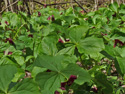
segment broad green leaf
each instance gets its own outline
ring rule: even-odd
[[[122,9],[118,11],[120,12],[118,13],[124,14],[125,14],[125,13],[124,9]]]
[[[7,93],[8,87],[11,82],[11,81],[14,77],[14,75],[17,71],[16,67],[12,65],[2,65],[4,66],[0,66],[0,90],[1,90],[6,93]]]
[[[36,59],[34,63],[34,65],[41,67],[43,67],[49,69],[53,71],[60,71],[62,68],[61,63],[64,57],[63,55],[55,56],[41,55],[39,55]]]
[[[42,94],[54,94],[49,90],[44,90],[43,89]]]
[[[112,94],[113,93],[113,89],[112,84],[108,81],[106,76],[100,72],[99,72],[95,74],[95,80],[94,78],[95,82],[99,85],[97,86],[101,86],[102,88],[103,93],[106,94]]]
[[[18,14],[14,13],[10,16],[10,22],[13,27],[15,27],[15,26],[19,28],[19,26],[21,26],[20,20],[17,15]]]
[[[125,56],[124,58],[118,57],[116,58],[118,62],[118,64],[123,75],[124,73],[125,75]]]
[[[76,43],[80,40],[83,35],[84,37],[84,35],[88,30],[89,29],[87,25],[82,25],[84,26],[78,26],[72,27],[68,30],[69,32],[69,38],[70,38],[72,42]]]
[[[98,14],[94,16],[92,20],[95,25],[97,23],[97,19],[100,19],[102,17]]]
[[[112,46],[106,45],[105,48],[105,50],[101,52],[102,54],[111,59],[114,59],[116,56],[121,57],[123,54],[121,48],[115,47],[115,48]],[[122,54],[121,55],[121,53],[122,53]]]
[[[25,63],[24,58],[23,56],[14,56],[14,58],[21,67],[24,63]]]
[[[113,11],[117,13],[118,11],[118,4],[119,3],[115,2],[114,3],[109,5],[109,8]]]
[[[42,48],[41,51],[43,54],[51,55],[55,55],[57,53],[57,49],[56,44],[58,42],[58,38],[57,35],[52,35],[44,37],[41,43]]]
[[[0,60],[0,65],[11,64],[17,65],[8,57],[2,57]]]
[[[103,40],[100,38],[93,37],[89,37],[87,38],[86,38],[82,40],[80,40],[79,44],[77,46],[79,52],[82,53],[91,54],[99,52],[105,48],[104,45]]]
[[[59,88],[62,81],[63,82],[64,82],[66,78],[68,81],[69,76],[72,75],[76,75],[78,76],[78,80],[77,78],[76,83],[80,84],[80,85],[84,83],[85,82],[91,81],[90,80],[91,78],[89,74],[83,69],[79,67],[78,66],[78,65],[71,63],[70,65],[69,62],[72,61],[72,62],[74,61],[70,60],[70,57],[66,59],[66,57],[62,55],[54,56],[43,55],[39,55],[36,59],[34,63],[34,65],[41,67],[43,67],[51,70],[53,72],[43,72],[36,75],[36,80],[39,85],[40,86],[42,90],[51,90],[53,92]],[[68,64],[63,64],[66,62]],[[69,58],[70,61],[68,61]],[[63,66],[66,65],[65,67]]]
[[[71,47],[64,48],[57,53],[57,55],[67,54],[70,55],[74,54],[75,46],[71,46]]]
[[[42,29],[43,36],[47,36],[49,33],[54,31],[55,29],[56,28],[52,26],[54,25],[48,25]]]
[[[36,80],[42,90],[49,90],[53,92],[52,94],[54,94],[55,91],[61,86],[61,82],[65,80],[64,79],[63,75],[59,74],[61,73],[51,72],[42,72],[44,73],[40,73],[36,76]]]
[[[18,83],[10,90],[8,94],[40,94],[38,85],[31,79],[27,78],[22,81]]]
[[[121,56],[124,57],[125,57],[125,46],[123,49],[122,47]]]
[[[80,85],[84,84],[85,82],[89,82],[91,79],[91,77],[89,73],[85,70],[79,67],[78,65],[74,64],[69,64],[65,69],[61,71],[65,76],[66,74],[67,79],[68,78],[72,75],[76,75],[78,77],[75,81],[75,83],[79,84]]]
[[[43,72],[47,70],[46,68],[43,68],[35,66],[34,68],[33,66],[33,69],[31,73],[33,78],[34,77],[38,74],[38,73]]]

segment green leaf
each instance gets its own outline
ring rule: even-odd
[[[41,44],[42,46],[41,53],[49,55],[55,55],[57,53],[57,49],[56,44],[58,42],[58,38],[57,35],[52,35],[44,37]]]
[[[2,57],[0,60],[0,65],[11,64],[18,65],[16,64],[8,57]]]
[[[69,38],[70,38],[72,42],[77,43],[81,38],[88,30],[89,29],[87,25],[83,25],[85,26],[78,26],[72,27],[68,30],[69,32]]]
[[[42,94],[54,94],[49,90],[44,90],[43,89]]]
[[[122,47],[121,56],[124,57],[125,57],[125,46],[123,49]]]
[[[114,3],[109,5],[109,8],[113,11],[117,13],[118,11],[118,4],[119,3],[115,2]]]
[[[34,63],[34,65],[41,67],[43,67],[49,69],[53,71],[60,71],[62,68],[62,66],[60,65],[64,57],[63,55],[55,56],[41,55],[39,55],[36,59]]]
[[[113,93],[113,89],[112,84],[108,81],[106,76],[100,72],[97,72],[95,75],[95,79],[94,79],[97,84],[97,85],[102,87],[102,90],[104,94],[112,94]]]
[[[125,13],[124,9],[122,9],[118,11],[120,12],[118,13],[124,14],[125,14]]]
[[[124,73],[125,75],[125,56],[124,58],[118,57],[116,57],[116,58],[118,62],[118,64],[123,75]]]
[[[54,28],[53,25],[46,25],[48,26],[44,27],[42,31],[43,35],[43,36],[47,36],[47,35],[55,30],[55,26]]]
[[[34,77],[38,74],[38,73],[43,72],[47,70],[46,68],[43,68],[35,66],[32,71],[31,73],[33,78]]]
[[[120,49],[122,48],[115,47],[115,48],[112,46],[106,45],[105,48],[105,50],[101,52],[101,53],[110,59],[114,59],[116,56],[120,57],[124,54],[121,52],[124,52]]]
[[[67,79],[68,78],[72,75],[76,75],[78,78],[75,80],[75,84],[76,83],[80,85],[84,84],[85,82],[89,82],[91,79],[91,77],[89,73],[85,70],[84,69],[79,67],[78,65],[74,64],[69,64],[65,69],[61,71],[65,76],[66,74]]]
[[[17,71],[16,67],[12,65],[3,65],[5,66],[0,66],[0,90],[5,91],[3,92],[7,93],[8,87],[11,82],[11,81],[14,77],[14,75]]]
[[[14,56],[14,58],[21,67],[24,63],[25,63],[24,58],[23,56]]]
[[[75,46],[69,46],[71,47],[64,48],[57,53],[57,55],[67,54],[70,55],[74,54]]]
[[[8,94],[40,94],[38,86],[32,79],[26,78],[28,79],[25,79],[22,81],[18,83],[10,90]]]
[[[88,72],[83,69],[79,67],[78,66],[78,65],[71,63],[69,63],[68,59],[73,62],[74,61],[70,60],[70,57],[66,59],[66,56],[65,59],[63,55],[56,56],[40,55],[36,58],[36,59],[34,63],[34,65],[38,65],[37,66],[46,68],[51,70],[51,72],[43,72],[36,75],[36,80],[42,90],[49,90],[53,92],[59,88],[61,84],[61,82],[64,82],[66,78],[68,81],[69,76],[72,75],[77,75],[78,77],[79,78],[75,81],[76,83],[81,85],[82,84],[85,82],[91,81],[90,80],[91,78]],[[68,64],[63,64],[66,62]],[[63,66],[66,65],[65,67]]]
[[[103,40],[100,38],[93,37],[89,37],[87,38],[83,39],[85,40],[80,40],[79,44],[77,46],[79,52],[82,53],[91,54],[99,52],[105,48],[104,45]]]
[[[44,73],[39,73],[36,77],[36,81],[37,81],[39,85],[42,90],[49,90],[53,92],[52,94],[54,94],[55,91],[61,86],[61,82],[64,81],[64,77],[59,73],[53,72],[42,72]]]

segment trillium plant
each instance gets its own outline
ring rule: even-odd
[[[4,12],[0,20],[0,94],[125,94],[125,5],[119,5],[115,2],[116,3],[110,4],[108,8],[103,7],[96,11],[92,12],[86,13],[78,7],[74,8],[75,9],[70,8],[66,10],[60,10],[50,8],[45,5],[43,9],[39,10],[31,15],[30,16],[23,12],[14,13],[8,12]]]

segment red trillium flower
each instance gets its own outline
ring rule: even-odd
[[[101,32],[101,35],[104,36],[108,35],[109,34],[105,34]]]
[[[34,35],[30,34],[27,36],[33,38],[33,36]]]
[[[61,85],[60,89],[65,90],[66,90],[64,86],[63,88]],[[55,91],[55,94],[61,94],[57,91]],[[66,83],[65,81],[64,83]],[[62,83],[61,84],[62,86]]]
[[[59,14],[62,15],[64,13],[62,12]]]
[[[59,89],[66,90],[65,87],[62,87]]]
[[[55,94],[61,94],[57,91],[55,91]]]
[[[116,17],[116,13],[115,13],[111,16]]]
[[[46,19],[48,20],[51,20],[51,18],[53,22],[55,19],[54,15],[50,16]]]
[[[14,43],[12,39],[11,38],[7,38],[6,41],[7,42],[8,40],[10,44],[14,45]]]
[[[41,12],[38,12],[38,17],[42,16],[41,15]]]
[[[82,10],[79,12],[84,15],[84,11]]]
[[[91,88],[92,91],[96,93],[98,92],[97,86],[96,88],[95,86]]]
[[[8,25],[10,24],[6,21],[5,20],[6,25]]]
[[[46,72],[50,72],[52,71],[48,69]]]
[[[67,84],[69,86],[73,84],[71,83],[73,83],[76,78],[77,80],[77,76],[73,75],[72,74],[67,82],[65,82],[61,83],[61,85],[60,89],[65,90],[66,90],[65,87]],[[61,94],[57,91],[55,91],[55,94]]]
[[[1,21],[0,24],[1,26]]]
[[[124,46],[124,43],[118,39],[115,39],[114,48],[116,47],[119,42],[120,46]]]
[[[12,55],[13,52],[8,52],[8,55]]]
[[[61,82],[61,87],[65,87],[67,83],[68,82],[63,82],[62,84]]]
[[[65,39],[66,43],[67,42],[71,41],[69,39]]]
[[[63,43],[64,43],[62,39],[59,39],[58,42]]]
[[[7,55],[12,55],[13,52],[8,52]],[[5,52],[4,50],[4,54],[5,56]]]
[[[51,20],[51,19],[50,15],[47,19],[47,20]]]
[[[46,6],[48,5],[44,4],[44,8],[48,7]]]
[[[52,17],[52,21],[56,20],[55,19],[53,14]]]
[[[72,86],[72,82],[73,83],[76,78],[77,80],[77,76],[73,75],[71,75],[67,83],[69,87],[71,84]]]

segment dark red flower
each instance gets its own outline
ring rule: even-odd
[[[81,10],[80,13],[84,15],[84,10]]]
[[[65,39],[66,43],[67,42],[71,41],[69,39]]]
[[[92,91],[96,93],[98,92],[97,86],[96,88],[95,86],[91,88]]]
[[[52,71],[48,69],[46,72],[50,72]]]
[[[52,21],[56,20],[55,19],[53,14],[52,17]]]
[[[12,55],[13,52],[8,52],[7,55]],[[5,52],[4,50],[4,54],[5,56]]]
[[[41,12],[38,12],[38,17],[42,16],[41,15]]]
[[[51,20],[51,16],[50,15],[47,19],[47,20]]]
[[[104,36],[108,35],[109,34],[105,34],[101,32],[101,35]]]
[[[71,75],[67,83],[69,86],[73,84],[71,83],[73,83],[76,78],[77,80],[77,76],[73,75]]]
[[[64,43],[62,39],[59,39],[58,42],[63,43]]]
[[[120,46],[124,46],[124,43],[118,39],[115,39],[114,45],[114,49],[116,47],[119,42]]]
[[[9,41],[10,44],[14,45],[14,43],[12,39],[10,38],[6,38],[6,41],[5,42]]]
[[[27,36],[33,38],[33,36],[34,35],[30,34]]]
[[[61,94],[57,91],[55,91],[55,94]]]
[[[6,21],[5,20],[6,25],[8,25],[10,24]]]
[[[65,87],[67,83],[68,82],[62,82],[61,85],[61,87]]]
[[[66,90],[65,87],[62,87],[59,89]]]
[[[67,83],[68,82],[64,82],[60,84],[62,85],[61,86],[60,89],[65,90],[66,90],[65,87],[65,86]],[[57,91],[55,91],[55,94],[61,94]]]
[[[116,13],[115,13],[111,16],[116,17]]]
[[[46,6],[48,5],[44,4],[44,8],[48,7]]]
[[[0,24],[1,26],[1,21]]]
[[[8,55],[12,55],[13,52],[8,52]]]
[[[108,19],[107,24],[109,24],[109,20],[110,21],[108,17],[107,16],[107,21]]]
[[[59,14],[62,15],[64,13],[62,12]]]

